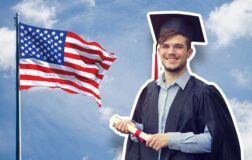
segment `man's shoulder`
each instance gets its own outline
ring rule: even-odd
[[[207,94],[212,93],[216,93],[220,92],[218,90],[212,83],[206,82],[194,76],[191,76],[191,77],[188,84],[191,85],[189,84],[191,80],[191,84],[194,85],[193,88],[194,91],[199,94]]]
[[[159,88],[159,85],[158,85],[156,80],[150,80],[149,82],[148,80],[144,88],[146,90],[151,90],[157,88]]]
[[[146,81],[141,88],[140,91],[142,95],[151,94],[152,94],[152,92],[156,90],[156,92],[159,88],[159,87],[156,80],[151,80],[151,79],[147,81]]]

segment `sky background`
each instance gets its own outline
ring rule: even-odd
[[[208,46],[196,46],[197,52],[191,63],[192,71],[208,80],[217,83],[227,97],[237,122],[241,137],[245,160],[252,158],[252,73],[251,53],[252,47],[252,0],[207,0],[203,1],[199,0],[133,0],[74,0],[28,0],[16,1],[2,0],[0,7],[0,100],[0,160],[15,160],[15,154],[15,34],[14,17],[16,12],[20,12],[20,21],[32,25],[56,29],[72,31],[80,35],[88,41],[98,41],[107,51],[116,53],[118,58],[112,65],[101,84],[100,91],[104,107],[98,108],[94,98],[80,95],[72,95],[58,89],[36,88],[21,92],[22,118],[22,160],[98,160],[102,159],[111,160],[120,160],[123,142],[124,138],[115,134],[109,127],[109,119],[114,114],[129,116],[136,95],[143,83],[151,77],[151,69],[152,39],[146,15],[150,11],[169,11],[176,10],[194,12],[202,14],[208,39]]]

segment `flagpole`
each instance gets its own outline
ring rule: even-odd
[[[15,18],[16,34],[16,160],[21,160],[21,126],[21,108],[20,101],[19,80],[19,15],[17,12]]]

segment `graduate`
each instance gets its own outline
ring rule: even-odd
[[[131,121],[123,119],[112,126],[119,132],[129,134],[128,124],[137,128],[149,135],[148,141],[143,142],[132,134],[128,135],[127,144],[125,150],[125,160],[241,160],[241,154],[240,145],[234,122],[224,98],[215,85],[208,83],[197,75],[192,73],[190,69],[189,59],[192,58],[194,51],[194,44],[206,43],[206,39],[203,26],[200,17],[195,14],[179,13],[168,13],[150,12],[148,16],[157,45],[157,52],[163,67],[164,71],[158,78],[150,82],[142,89],[137,101]]]

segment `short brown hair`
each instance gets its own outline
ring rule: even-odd
[[[181,35],[185,37],[186,39],[186,44],[188,49],[192,48],[191,47],[191,41],[188,37],[181,33],[175,30],[166,29],[166,30],[161,31],[160,36],[159,34],[158,42],[159,44],[163,44],[166,40],[171,38],[177,35]]]

